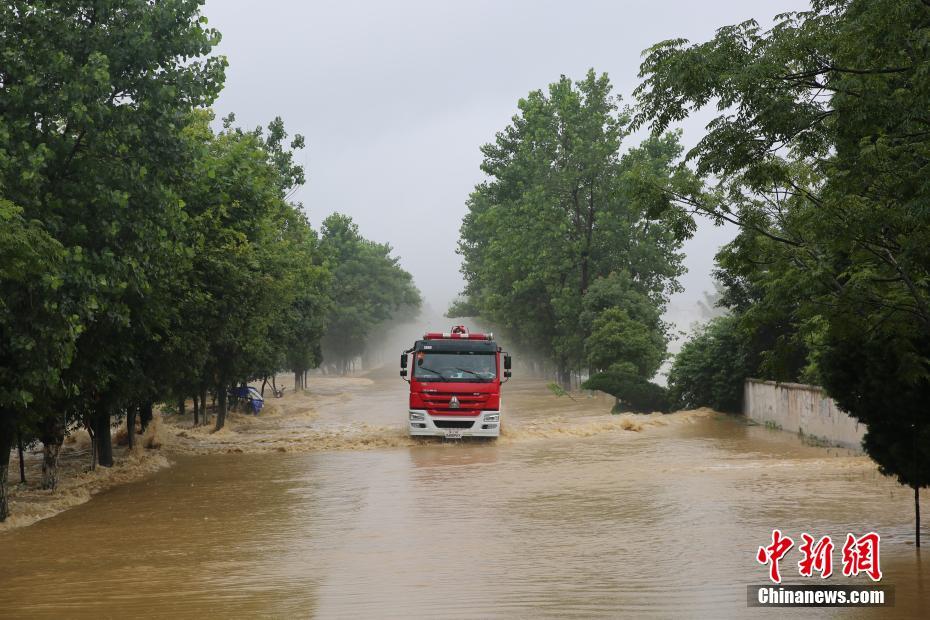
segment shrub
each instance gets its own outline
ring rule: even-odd
[[[735,413],[740,412],[742,407],[743,384],[749,372],[747,361],[747,345],[735,317],[726,316],[713,319],[696,332],[675,357],[668,379],[670,398],[675,408],[688,409],[707,406],[719,411]]]
[[[614,411],[631,411],[641,413],[650,413],[655,411],[668,412],[670,408],[668,389],[634,375],[611,372],[601,372],[591,377],[581,385],[585,389],[600,390],[613,396],[618,400]]]

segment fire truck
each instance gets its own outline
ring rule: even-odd
[[[400,355],[400,376],[410,384],[408,422],[410,436],[437,436],[452,439],[467,437],[498,438],[501,427],[501,385],[511,377],[511,357],[498,346],[490,333],[471,333],[463,326],[455,326],[448,332],[430,332]],[[408,365],[412,357],[412,372],[408,378]]]

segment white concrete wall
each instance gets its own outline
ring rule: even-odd
[[[747,417],[760,423],[770,422],[787,431],[811,435],[836,445],[860,450],[865,427],[843,411],[817,386],[748,379],[744,387],[744,412]]]

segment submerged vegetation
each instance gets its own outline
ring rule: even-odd
[[[196,415],[205,424],[208,393],[217,400],[215,428],[224,427],[229,387],[289,369],[300,375],[321,363],[324,336],[334,338],[353,321],[380,317],[401,306],[418,307],[420,296],[388,247],[363,240],[349,218],[333,215],[320,238],[300,207],[287,199],[305,177],[293,154],[305,145],[301,135],[289,139],[281,119],[249,132],[236,127],[232,115],[217,128],[210,108],[223,86],[226,60],[211,53],[221,37],[200,14],[200,1],[111,0],[75,2],[9,2],[0,7],[0,412],[0,521],[8,515],[6,488],[11,447],[40,441],[44,447],[43,487],[55,487],[59,447],[70,430],[82,426],[91,433],[98,465],[113,465],[111,424],[125,418],[128,429],[147,427],[157,402],[184,404],[192,396]],[[350,305],[335,282],[351,272],[356,292]],[[355,341],[342,358],[358,354],[365,341]],[[335,234],[336,221],[352,235],[347,241]],[[359,286],[361,280],[378,281],[378,286]]]

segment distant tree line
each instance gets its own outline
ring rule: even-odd
[[[422,301],[410,274],[399,267],[397,258],[391,256],[392,248],[387,244],[377,243],[363,238],[351,218],[335,213],[322,222],[321,247],[330,262],[333,278],[330,290],[333,306],[322,342],[323,355],[328,363],[334,364],[339,372],[345,374],[354,360],[361,358],[365,352],[367,343],[376,329],[384,329],[384,323],[398,315],[398,319],[415,315]]]
[[[641,69],[640,107],[633,124],[660,133],[695,110],[714,105],[719,113],[688,157],[702,177],[715,179],[707,188],[670,196],[679,206],[740,226],[737,238],[718,253],[716,274],[724,292],[720,302],[730,313],[701,329],[678,355],[669,378],[672,392],[682,406],[710,405],[728,410],[738,409],[742,380],[748,375],[821,384],[843,409],[868,427],[863,446],[884,473],[913,488],[916,517],[916,542],[920,545],[919,490],[930,483],[930,235],[930,3],[920,0],[814,0],[809,11],[783,14],[769,30],[752,21],[721,28],[712,40],[694,45],[682,40],[663,41],[649,49]]]
[[[224,426],[229,387],[291,369],[299,377],[320,364],[325,341],[347,340],[352,348],[335,352],[341,361],[363,349],[365,330],[346,331],[405,307],[418,307],[420,295],[387,246],[363,240],[348,216],[331,215],[319,236],[289,196],[305,179],[293,153],[305,145],[301,135],[289,140],[281,119],[249,132],[235,127],[232,115],[216,131],[210,107],[223,86],[226,60],[210,53],[221,37],[200,14],[201,1],[181,0],[67,0],[5,3],[0,7],[0,424],[0,521],[9,514],[7,483],[11,447],[38,441],[44,445],[43,488],[56,486],[58,456],[65,434],[80,425],[90,432],[98,465],[112,466],[111,423],[125,419],[132,443],[137,417],[143,429],[151,420],[155,403],[183,404],[193,398],[195,422],[206,423],[208,393],[216,397],[216,429]]]

